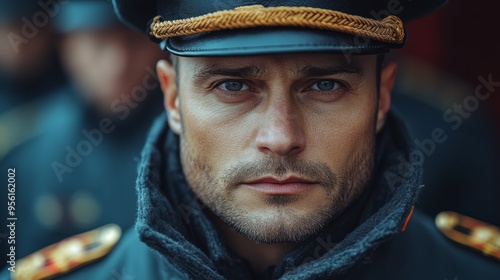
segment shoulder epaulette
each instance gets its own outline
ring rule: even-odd
[[[13,280],[33,280],[44,279],[67,273],[77,268],[97,260],[107,255],[120,239],[121,235],[121,230],[119,226],[114,224],[109,224],[87,232],[67,238],[59,242],[44,248],[20,260],[17,266],[16,272],[11,274]]]
[[[448,212],[442,212],[437,215],[435,221],[437,227],[446,237],[460,244],[480,252],[500,262],[500,228],[490,224],[453,212],[446,211]]]

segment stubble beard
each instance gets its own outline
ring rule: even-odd
[[[366,188],[369,182],[373,168],[374,144],[371,140],[355,154],[351,158],[344,173],[340,175],[333,172],[326,164],[289,158],[270,158],[256,162],[242,162],[224,171],[221,176],[215,177],[212,167],[208,165],[206,160],[195,155],[189,144],[181,138],[181,159],[185,177],[191,189],[213,214],[236,231],[255,242],[269,244],[300,242],[315,234],[343,213],[346,208],[356,201]],[[316,205],[314,210],[306,213],[296,213],[290,204],[303,197],[299,196],[278,195],[265,197],[265,202],[271,210],[267,211],[254,211],[250,212],[240,208],[234,200],[233,192],[244,179],[253,178],[261,176],[278,176],[287,174],[293,174],[317,180],[325,191],[327,198],[324,202]]]

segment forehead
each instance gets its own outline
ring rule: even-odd
[[[210,70],[225,68],[241,68],[247,66],[253,66],[257,70],[267,71],[275,69],[297,72],[298,69],[306,67],[334,67],[351,72],[364,72],[365,69],[376,63],[376,55],[354,55],[348,56],[341,54],[317,53],[305,53],[301,54],[279,54],[255,56],[219,57],[176,57],[180,72],[188,72],[195,75],[202,72],[210,72]]]

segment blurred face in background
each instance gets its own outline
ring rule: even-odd
[[[147,37],[124,26],[102,29],[86,30],[65,34],[62,40],[62,53],[63,63],[66,67],[71,77],[79,88],[85,99],[92,104],[100,111],[104,113],[109,113],[111,104],[114,100],[128,98],[131,94],[133,88],[142,84],[144,77],[149,75],[148,68],[153,69],[159,58],[165,57],[165,53],[161,51],[157,44],[151,43]]]
[[[13,78],[27,81],[34,80],[45,74],[50,65],[55,51],[54,45],[56,37],[55,34],[50,26],[39,28],[34,36],[30,38],[24,37],[22,32],[23,22],[10,21],[12,22],[0,22],[0,71]]]

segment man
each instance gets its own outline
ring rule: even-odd
[[[34,129],[38,114],[43,104],[42,100],[65,82],[65,77],[58,61],[55,43],[57,37],[52,27],[52,22],[48,17],[44,20],[34,19],[36,15],[44,12],[36,0],[26,0],[16,1],[0,0],[0,7],[0,132],[2,136],[0,142],[0,159],[15,147],[37,135],[38,131]]]
[[[0,163],[1,169],[17,168],[17,215],[25,221],[17,224],[15,254],[20,258],[66,237],[112,222],[125,229],[133,225],[135,217],[135,203],[134,182],[136,177],[137,161],[149,126],[155,116],[160,113],[162,96],[160,87],[153,67],[159,59],[169,56],[163,52],[143,34],[133,30],[120,23],[111,4],[105,1],[69,1],[60,6],[55,25],[61,36],[60,48],[63,62],[73,82],[55,93],[53,97],[44,100],[44,111],[37,120],[42,134],[9,153]],[[2,254],[2,265],[5,265],[6,254]],[[6,188],[2,199],[7,199]]]
[[[62,82],[62,77],[56,58],[55,40],[56,36],[52,27],[52,22],[48,20],[37,27],[32,18],[38,10],[42,10],[35,0],[12,1],[2,0],[0,4],[0,35],[2,39],[0,45],[0,81],[1,91],[0,114],[16,106],[45,94],[45,92]]]
[[[403,45],[405,34],[399,18],[391,16],[379,21],[369,17],[377,11],[386,11],[389,2],[371,1],[309,1],[305,8],[293,1],[232,1],[228,4],[193,1],[117,1],[113,2],[122,18],[140,28],[150,25],[150,34],[161,41],[161,46],[175,55],[172,64],[161,60],[156,67],[165,97],[166,115],[156,121],[144,150],[137,183],[138,203],[137,232],[130,231],[105,259],[67,275],[69,279],[113,278],[118,279],[409,279],[490,279],[500,271],[498,264],[448,242],[418,210],[409,221],[420,189],[420,167],[411,164],[409,144],[403,126],[389,110],[396,64],[383,64],[381,52]],[[403,1],[398,15],[405,19],[421,16],[443,4],[430,1]],[[28,260],[20,276],[35,275],[45,269]],[[89,258],[70,257],[58,264],[84,264]],[[102,242],[101,256],[114,242]],[[40,253],[49,257],[51,250]]]
[[[148,106],[137,106],[145,100],[151,102],[143,91],[152,89],[140,89],[148,87],[160,91],[156,81],[151,81],[152,67],[160,57],[168,57],[168,53],[162,53],[158,46],[148,41],[144,34],[131,29],[120,23],[113,11],[112,5],[106,1],[100,0],[73,0],[61,7],[61,11],[55,20],[57,29],[62,36],[60,48],[63,62],[65,67],[70,74],[74,85],[80,93],[80,99],[93,107],[97,114],[119,118],[127,118],[131,111]],[[128,107],[132,110],[125,110],[124,106]]]

